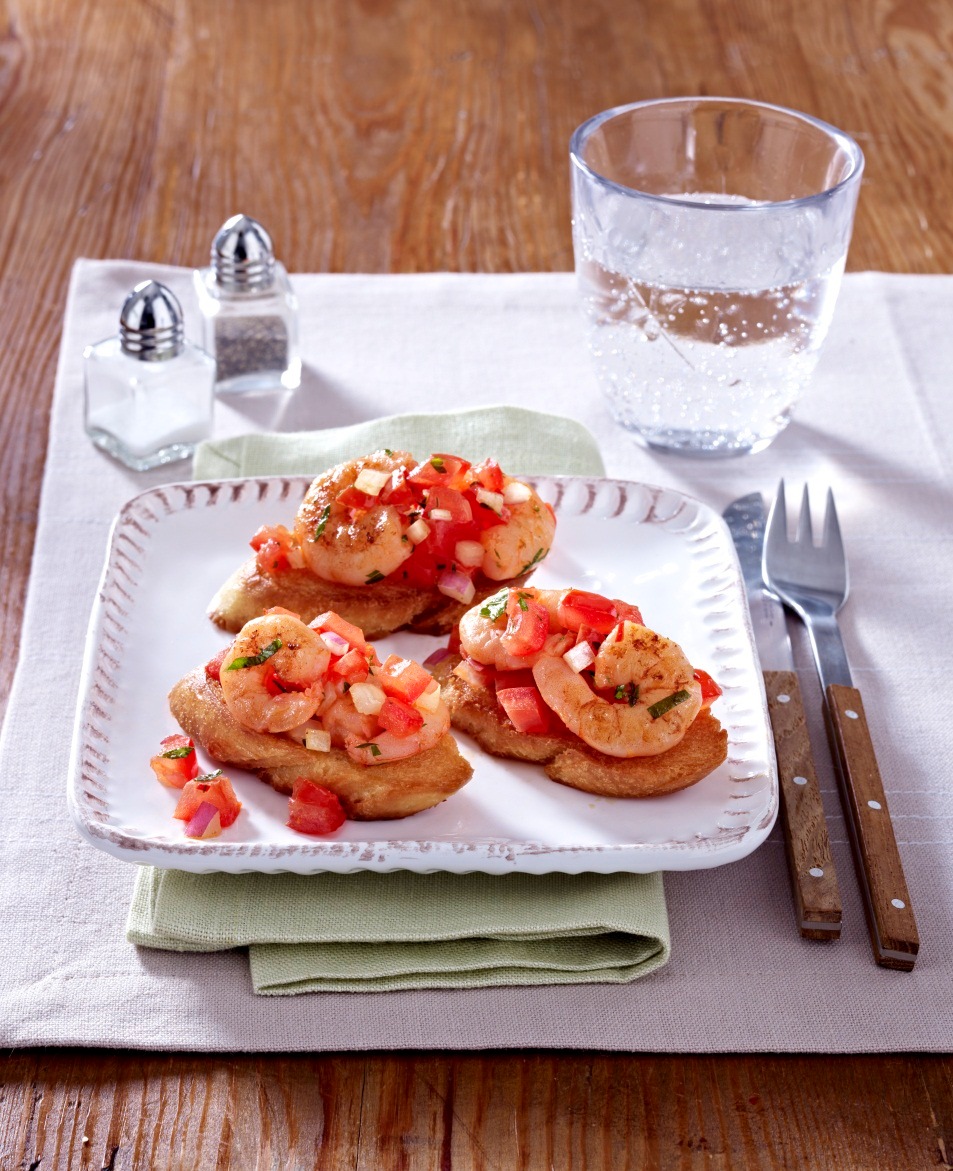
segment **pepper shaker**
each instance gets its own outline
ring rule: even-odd
[[[185,340],[182,307],[172,291],[151,279],[137,285],[126,299],[121,310],[118,334],[84,349],[85,399],[85,429],[93,443],[136,472],[191,457],[197,443],[211,434],[214,395],[215,364],[208,354]]]
[[[203,322],[203,345],[216,361],[218,392],[264,391],[296,388],[300,381],[301,365],[298,347],[298,306],[285,267],[275,257],[271,237],[261,224],[250,217],[236,214],[223,225],[213,240],[210,267],[194,271],[194,280]]]

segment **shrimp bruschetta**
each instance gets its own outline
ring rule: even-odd
[[[727,735],[709,708],[722,691],[706,672],[695,670],[677,643],[647,628],[637,607],[585,591],[504,587],[495,595],[468,610],[459,623],[459,647],[434,668],[455,727],[472,734],[483,749],[495,755],[543,764],[549,778],[598,795],[628,797],[659,795],[687,787],[706,776],[727,758]]]
[[[171,713],[185,733],[201,744],[215,761],[251,770],[277,790],[289,794],[302,777],[335,793],[349,820],[400,818],[438,804],[465,784],[473,773],[450,734],[450,714],[429,671],[412,661],[391,654],[382,663],[361,630],[331,611],[307,624],[290,610],[275,608],[245,624],[230,646],[203,667],[194,669],[174,686],[169,697]]]
[[[420,462],[406,452],[384,449],[362,458],[346,461],[315,477],[290,528],[280,525],[260,529],[250,541],[255,553],[217,592],[208,611],[214,623],[233,633],[275,604],[295,610],[306,622],[330,609],[374,638],[403,628],[434,634],[448,633],[470,605],[493,593],[503,583],[522,584],[549,552],[555,531],[555,515],[530,486],[505,474],[492,459],[473,465],[457,456],[436,454]]]

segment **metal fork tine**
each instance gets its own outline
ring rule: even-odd
[[[844,585],[843,597],[846,602],[848,590],[848,568],[832,489],[828,487],[823,532],[822,546],[829,554],[831,559],[843,565]]]
[[[813,537],[809,493],[807,484],[805,484],[802,495],[801,506],[797,529],[796,540],[798,544],[813,544]]]
[[[769,541],[774,542],[781,540],[785,543],[787,542],[787,518],[784,480],[782,479],[779,484],[774,501],[770,508],[765,535],[765,549]]]

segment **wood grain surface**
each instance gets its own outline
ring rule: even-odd
[[[829,942],[840,937],[842,908],[838,881],[832,856],[830,840],[798,678],[795,671],[764,671],[765,687],[778,767],[781,819],[797,924],[803,937]]]
[[[75,256],[125,256],[187,265],[204,261],[214,229],[238,209],[263,219],[292,271],[550,270],[571,268],[566,145],[572,128],[599,109],[639,98],[689,93],[756,97],[810,111],[854,133],[868,156],[849,267],[914,272],[953,271],[953,5],[941,0],[429,0],[0,0],[0,519],[5,544],[0,573],[0,613],[7,633],[18,629],[33,543],[50,400],[69,271]],[[949,1166],[953,1063],[945,1058],[672,1057],[559,1054],[198,1057],[67,1051],[14,1053],[0,1060],[0,1167],[6,1168],[624,1168],[920,1168]],[[0,702],[8,695],[14,662],[0,656]]]

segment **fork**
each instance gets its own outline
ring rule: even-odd
[[[842,803],[864,901],[875,959],[884,967],[912,970],[919,948],[918,933],[860,692],[854,687],[836,616],[848,596],[847,564],[832,491],[828,489],[821,542],[814,542],[808,488],[804,488],[795,540],[789,540],[784,484],[782,479],[768,519],[763,550],[763,579],[770,590],[802,619],[807,626],[822,687],[827,730],[837,770]]]

